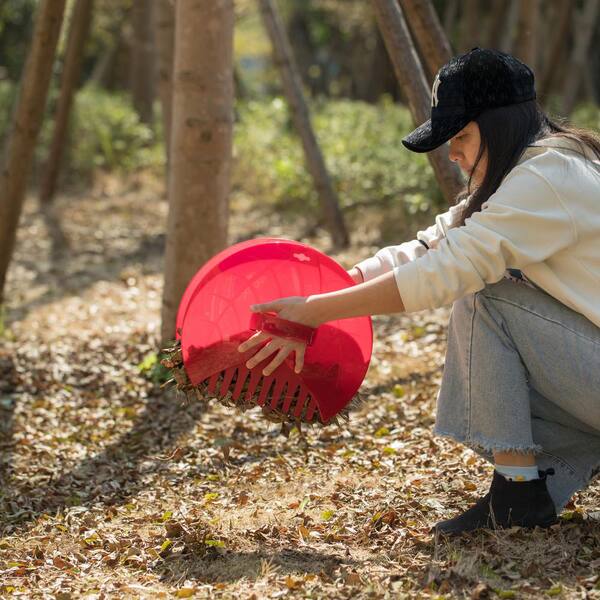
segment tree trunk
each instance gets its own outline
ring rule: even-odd
[[[12,119],[12,128],[7,140],[7,145],[0,177],[0,305],[3,301],[6,277],[16,238],[16,232],[21,212],[35,144],[41,127],[54,59],[65,7],[65,0],[41,0],[38,6],[31,44],[21,79],[20,89]]]
[[[234,11],[233,0],[196,0],[176,3],[176,36],[173,78],[173,101],[169,197],[161,335],[163,343],[174,338],[177,309],[185,288],[199,267],[227,245],[230,178],[232,158],[233,102],[233,43]]]
[[[92,72],[89,78],[89,83],[102,88],[107,88],[109,84],[122,43],[122,30],[120,29],[113,33],[113,38],[109,47],[105,49],[100,57],[96,59]]]
[[[92,17],[93,5],[93,0],[77,0],[73,10],[67,43],[61,82],[61,89],[55,116],[54,129],[48,156],[40,186],[40,200],[42,204],[50,203],[54,196],[66,140],[69,118],[74,95],[80,76],[84,48]]]
[[[519,11],[519,4],[520,0],[510,0],[510,5],[508,9],[508,16],[506,20],[506,26],[501,37],[500,48],[503,52],[512,53],[513,51],[513,44],[515,36],[515,30],[517,26]]]
[[[294,57],[302,82],[312,95],[316,95],[322,93],[326,93],[323,76],[315,77],[310,77],[310,69],[316,59],[316,51],[311,39],[310,26],[307,18],[307,14],[310,10],[310,0],[300,3],[291,3],[291,13],[287,21],[287,32]]]
[[[172,84],[175,38],[175,12],[172,0],[158,0],[158,4],[155,9],[155,36],[158,55],[158,88],[162,110],[162,117],[166,157],[168,166],[169,161],[172,112],[172,102],[173,88]]]
[[[396,101],[399,95],[399,87],[382,37],[377,28],[374,33],[376,37],[375,47],[371,59],[371,65],[368,71],[366,101],[376,103],[383,94],[387,93]]]
[[[551,25],[553,34],[549,43],[549,51],[546,59],[538,88],[540,97],[545,100],[551,93],[558,65],[562,56],[567,52],[569,35],[573,14],[574,0],[557,0],[556,5],[557,10]]]
[[[453,54],[452,49],[445,32],[442,27],[435,9],[431,0],[400,0],[400,3],[420,52],[427,67],[429,84],[432,84],[435,76],[441,67],[449,61]]]
[[[574,44],[569,63],[569,67],[564,87],[562,106],[562,115],[569,116],[574,109],[582,79],[582,74],[586,63],[586,59],[597,22],[600,4],[600,0],[586,0],[578,17]]]
[[[520,0],[517,30],[517,38],[515,55],[535,72],[537,67],[536,62],[536,56],[537,52],[536,43],[539,15],[539,0]]]
[[[458,0],[447,0],[445,11],[444,10],[443,25],[444,29],[449,39],[453,40],[454,29],[457,17],[458,9]]]
[[[131,91],[133,99],[133,103],[141,121],[148,124],[153,124],[153,105],[155,94],[155,64],[153,26],[153,14],[154,0],[135,0],[132,4],[131,13],[133,33],[130,79]]]
[[[408,100],[409,107],[414,121],[419,125],[430,118],[431,95],[426,81],[424,72],[417,55],[403,13],[395,0],[372,0],[375,13],[399,82]],[[427,154],[441,189],[448,203],[453,203],[458,192],[464,187],[458,167],[449,160],[447,147],[445,145]]]
[[[488,22],[487,35],[487,47],[489,48],[496,49],[500,47],[501,39],[501,35],[504,30],[509,8],[509,4],[508,0],[493,0],[493,2]]]
[[[302,89],[301,80],[294,59],[286,33],[273,0],[260,0],[260,6],[264,24],[270,38],[276,63],[281,75],[284,91],[290,108],[293,121],[302,142],[307,167],[313,179],[319,198],[324,219],[333,240],[333,244],[337,248],[347,247],[349,243],[349,237],[339,205],[337,196],[335,192],[313,130],[311,125],[308,107]]]
[[[462,52],[466,52],[472,48],[478,46],[480,43],[480,36],[481,24],[480,20],[481,12],[480,0],[464,0],[463,29],[460,46]]]

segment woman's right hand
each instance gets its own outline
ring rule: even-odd
[[[356,284],[359,284],[364,282],[364,280],[362,272],[356,267],[352,267],[351,269],[347,271],[348,273],[352,278]]]

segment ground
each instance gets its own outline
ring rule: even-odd
[[[302,438],[295,429],[288,439],[253,411],[241,415],[219,405],[186,403],[147,378],[158,340],[166,204],[159,183],[141,176],[123,182],[109,177],[98,179],[92,189],[59,197],[55,211],[70,247],[57,249],[33,198],[28,199],[7,291],[7,326],[0,351],[0,596],[36,598],[250,598],[545,597],[549,596],[600,598],[600,487],[597,483],[574,497],[560,523],[549,530],[486,532],[451,541],[432,538],[428,528],[471,504],[489,485],[491,467],[468,449],[432,435],[435,401],[444,361],[448,309],[374,318],[374,356],[362,390],[365,400],[346,426],[309,430]],[[327,237],[321,232],[309,238],[311,217],[296,221],[238,195],[232,205],[231,242],[267,234],[300,239],[327,251]],[[379,247],[377,219],[366,206],[351,224],[354,244],[347,252],[332,255],[347,268]]]

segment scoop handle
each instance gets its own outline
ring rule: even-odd
[[[308,346],[312,345],[314,341],[317,329],[306,325],[283,319],[272,313],[259,312],[261,313],[252,313],[250,328],[256,331],[261,331],[272,334],[277,336],[304,342]]]

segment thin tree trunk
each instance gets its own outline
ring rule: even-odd
[[[600,99],[594,86],[593,74],[592,69],[592,61],[588,59],[584,73],[583,77],[584,97],[589,101],[594,104],[598,104]]]
[[[198,0],[176,2],[176,27],[177,33],[173,74],[173,101],[169,197],[161,335],[163,343],[174,337],[177,309],[186,286],[199,267],[227,245],[230,178],[232,159],[233,102],[233,45],[234,11],[233,0]]]
[[[446,32],[449,39],[453,39],[454,28],[458,12],[458,0],[448,0],[446,6],[444,13],[443,24],[444,29]]]
[[[419,125],[430,118],[431,95],[426,80],[423,68],[419,60],[415,49],[402,11],[395,0],[371,0],[378,23],[399,82],[408,100],[409,107],[414,121]],[[449,160],[447,147],[445,145],[427,154],[441,189],[448,203],[452,203],[460,190],[464,187],[458,167]]]
[[[155,94],[155,65],[153,25],[154,0],[136,0],[132,3],[131,14],[133,29],[133,35],[130,78],[133,101],[134,106],[142,122],[149,124],[153,123],[153,105]]]
[[[463,29],[460,47],[464,53],[474,47],[478,46],[480,42],[480,36],[481,24],[480,19],[481,11],[480,0],[464,0],[464,7],[465,13],[463,16]]]
[[[12,128],[8,138],[2,169],[0,173],[0,305],[3,301],[6,276],[14,248],[16,233],[22,209],[29,172],[36,141],[41,127],[56,49],[64,13],[65,0],[41,0],[38,6],[31,44],[21,79],[20,91],[16,103],[12,121]]]
[[[325,162],[311,125],[308,107],[302,90],[301,79],[296,66],[288,38],[273,0],[259,0],[263,20],[272,44],[274,56],[281,75],[283,86],[291,112],[292,119],[302,141],[307,167],[313,179],[319,198],[323,215],[335,247],[340,248],[347,247],[349,243],[349,237],[339,205],[337,196],[326,168]]]
[[[104,50],[103,54],[97,59],[89,79],[89,83],[99,87],[106,88],[108,85],[122,42],[122,30],[121,29],[113,33],[112,45]]]
[[[549,51],[546,59],[538,88],[540,97],[546,99],[551,93],[557,70],[561,57],[567,52],[569,35],[573,14],[574,0],[556,0],[557,13],[554,18],[551,24],[551,28],[553,33],[549,42]]]
[[[537,51],[536,44],[539,16],[539,0],[520,0],[517,30],[516,52],[515,53],[517,57],[531,68],[535,73],[536,69],[536,57]]]
[[[582,79],[582,74],[585,67],[586,59],[597,22],[600,5],[600,0],[586,0],[578,19],[574,44],[569,63],[569,67],[564,88],[562,104],[562,112],[564,116],[569,116],[574,109]]]
[[[375,47],[371,59],[371,65],[368,71],[366,100],[373,103],[377,102],[384,93],[390,94],[392,98],[396,99],[398,95],[398,84],[383,40],[377,28],[374,33],[376,37]]]
[[[66,140],[70,112],[76,88],[79,80],[84,47],[91,23],[93,7],[93,0],[77,0],[74,7],[71,20],[61,81],[61,89],[55,116],[53,135],[46,164],[40,186],[40,200],[42,204],[50,203],[54,196]]]
[[[519,4],[520,0],[510,0],[510,5],[508,11],[508,16],[506,20],[506,26],[501,37],[500,48],[503,52],[512,53],[513,51],[513,44],[515,36],[515,32],[517,25],[519,13]]]
[[[493,2],[488,23],[487,36],[487,47],[495,49],[500,47],[501,35],[504,30],[505,22],[507,18],[509,6],[508,0],[493,0]]]
[[[434,7],[431,0],[400,0],[400,4],[406,17],[414,38],[427,67],[429,84],[432,84],[435,76],[441,67],[449,61],[453,54],[451,46]]]
[[[169,162],[169,153],[171,129],[173,88],[172,84],[175,38],[175,17],[174,0],[159,0],[155,10],[155,36],[158,54],[158,88],[162,111],[162,117],[164,136],[164,141],[167,163]]]
[[[310,69],[316,59],[316,50],[312,41],[309,21],[307,17],[311,9],[311,4],[310,0],[302,2],[292,2],[290,6],[291,12],[287,20],[287,33],[298,70],[302,81],[304,85],[310,92],[310,94],[315,95],[326,91],[323,85],[323,77],[316,78],[309,75]]]

